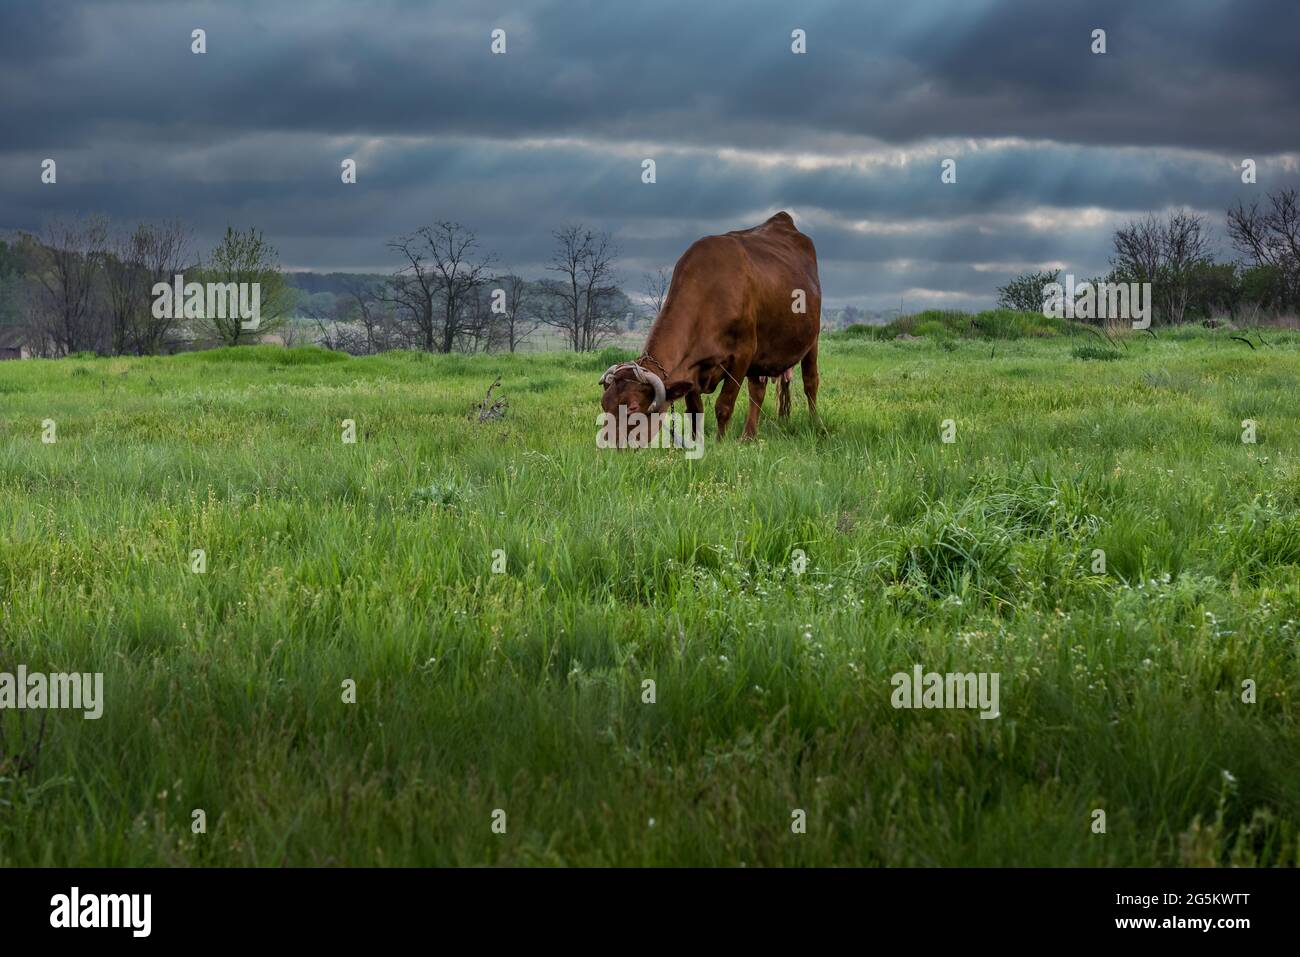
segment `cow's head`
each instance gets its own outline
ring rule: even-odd
[[[672,400],[681,398],[689,389],[689,382],[674,382],[668,385],[653,372],[637,363],[616,363],[605,370],[600,382],[605,392],[601,395],[601,407],[620,427],[617,431],[617,447],[628,447],[628,432],[636,433],[636,419],[632,416],[650,416],[657,412],[666,412]],[[628,420],[632,425],[632,429],[620,428]],[[626,411],[621,416],[620,408]],[[657,418],[650,423],[659,423]],[[629,444],[638,446],[638,441]],[[654,427],[647,422],[647,428]]]
[[[626,406],[628,414],[638,412],[647,414],[664,410],[667,403],[667,394],[663,380],[656,374],[633,362],[613,364],[602,376],[598,383],[605,389],[602,396],[602,409],[617,416],[620,406]]]

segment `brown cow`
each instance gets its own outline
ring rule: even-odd
[[[778,212],[760,226],[702,238],[691,245],[675,266],[667,298],[647,337],[644,353],[637,361],[612,365],[601,378],[603,409],[616,417],[622,405],[631,413],[660,413],[675,399],[684,397],[688,413],[703,413],[702,395],[723,386],[715,405],[719,439],[723,438],[743,379],[748,378],[750,403],[742,438],[754,438],[769,377],[777,381],[780,416],[789,415],[790,372],[799,363],[810,413],[816,421],[817,357],[821,299],[815,248],[811,240],[796,229],[789,213]]]

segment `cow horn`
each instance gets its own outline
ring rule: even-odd
[[[634,362],[626,362],[612,364],[600,378],[599,385],[607,386],[615,372],[624,368],[630,369],[639,382],[651,384],[654,392],[654,401],[649,411],[653,412],[661,410],[666,400],[666,390],[663,380],[657,375]]]
[[[654,390],[654,402],[650,410],[652,412],[660,411],[663,407],[666,399],[666,393],[665,384],[659,376],[648,370],[642,369],[644,374],[650,381]]]

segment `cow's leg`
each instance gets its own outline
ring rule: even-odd
[[[778,418],[786,418],[790,415],[791,407],[791,382],[793,371],[793,366],[783,372],[777,379],[778,403]]]
[[[699,438],[702,430],[702,418],[697,419],[696,416],[702,416],[704,409],[704,405],[701,393],[697,392],[690,392],[685,395],[684,400],[687,412],[690,417],[687,423],[687,432],[693,440]]]
[[[715,403],[715,416],[717,423],[717,437],[719,441],[725,437],[726,429],[734,408],[735,403],[739,393],[740,383],[728,375],[723,382],[718,398]]]
[[[743,432],[742,439],[753,439],[756,435],[757,427],[766,391],[766,380],[761,377],[751,377],[748,381],[749,406]]]
[[[817,421],[817,411],[816,407],[819,382],[819,376],[817,358],[817,346],[815,342],[812,349],[806,354],[801,363],[801,367],[803,386],[809,407],[810,416],[816,424]]]

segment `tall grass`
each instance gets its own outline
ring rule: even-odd
[[[163,359],[93,359],[0,363],[0,670],[104,671],[105,717],[51,712],[34,767],[12,760],[26,714],[0,712],[9,760],[0,762],[0,864],[406,864],[1297,864],[1300,573],[1299,354],[1294,336],[1254,350],[1221,339],[1132,337],[1122,362],[1077,362],[1067,336],[955,347],[827,337],[817,430],[798,401],[788,423],[765,414],[758,443],[710,443],[696,463],[672,451],[613,452],[596,449],[597,374],[610,355],[336,357],[310,350],[241,349]],[[892,708],[890,676],[918,663],[930,671],[999,671],[1002,717]],[[497,374],[510,404],[506,420],[479,424],[467,415]],[[792,810],[807,811],[807,834],[791,833]],[[57,422],[57,443],[41,444],[42,420]],[[1258,443],[1242,443],[1242,419],[1257,423]],[[202,548],[208,571],[191,573],[190,552]],[[207,834],[191,832],[195,808],[207,812]],[[341,442],[343,419],[356,422],[357,444]],[[493,810],[507,812],[507,833],[491,831]],[[1092,833],[1094,809],[1106,810],[1106,834]]]

